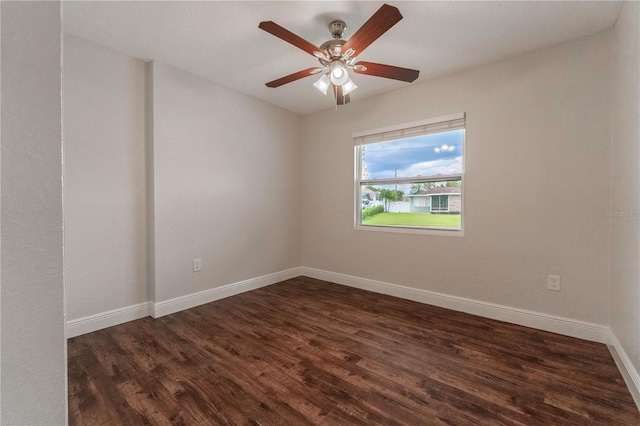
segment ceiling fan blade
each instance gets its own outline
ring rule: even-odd
[[[337,105],[344,105],[350,102],[350,96],[349,94],[345,95],[343,93],[343,87],[341,86],[334,86],[334,92],[336,97]]]
[[[419,71],[417,70],[410,69],[370,62],[361,61],[353,65],[353,69],[355,73],[393,79],[408,82],[412,82],[417,79],[419,75]]]
[[[327,56],[317,47],[311,43],[277,24],[272,21],[264,21],[259,23],[259,28],[283,40],[316,57],[323,57]]]
[[[368,21],[364,23],[342,47],[342,52],[345,53],[352,49],[355,51],[348,56],[352,58],[357,56],[378,38],[403,18],[403,17],[397,8],[386,4],[384,4]]]
[[[286,76],[276,80],[266,83],[266,87],[275,88],[294,81],[313,75],[317,74],[324,69],[317,67],[312,67]]]

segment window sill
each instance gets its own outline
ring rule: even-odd
[[[459,237],[464,237],[464,230],[455,228],[428,228],[420,227],[398,226],[370,225],[366,225],[356,224],[355,229],[357,231],[364,231],[385,232],[414,234]]]

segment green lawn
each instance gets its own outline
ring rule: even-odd
[[[447,227],[450,228],[460,228],[461,224],[461,215],[435,214],[405,213],[392,213],[387,212],[383,213],[379,213],[363,220],[362,225],[384,225],[407,226]]]

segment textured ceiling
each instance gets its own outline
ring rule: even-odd
[[[274,2],[221,1],[171,2],[136,1],[125,2],[63,1],[63,27],[66,32],[145,60],[157,60],[302,115],[333,107],[332,94],[324,96],[311,85],[317,78],[309,77],[275,89],[267,88],[263,83],[318,64],[316,58],[257,28],[260,21],[271,20],[318,46],[331,38],[327,26],[332,20],[341,19],[348,25],[343,38],[347,39],[384,3],[380,2],[351,2],[300,1]],[[420,77],[415,83],[605,30],[614,24],[620,6],[619,2],[598,1],[586,2],[571,1],[439,2],[417,2],[388,2],[399,8],[404,18],[362,53],[358,59],[420,70]],[[405,87],[408,83],[357,74],[353,79],[360,87],[351,94],[352,103],[344,107],[355,108],[359,99]]]

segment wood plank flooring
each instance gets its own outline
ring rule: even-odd
[[[147,318],[69,339],[69,423],[73,425],[478,425],[640,425],[640,415],[606,346],[307,278],[301,277],[157,319]]]

